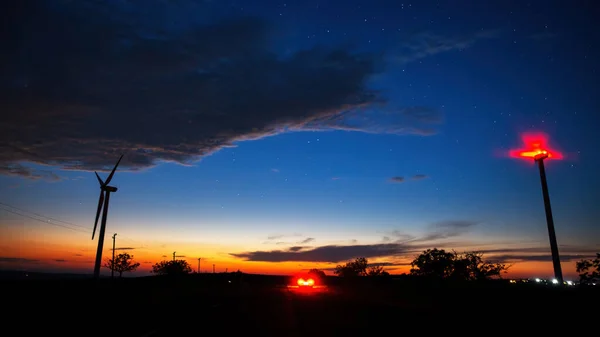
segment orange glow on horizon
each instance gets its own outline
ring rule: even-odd
[[[521,135],[522,140],[525,146],[525,148],[513,150],[509,151],[509,157],[516,158],[535,159],[544,156],[548,159],[563,159],[564,157],[562,153],[555,149],[551,149],[548,144],[549,142],[549,136],[544,133],[539,132],[535,133],[525,133]]]

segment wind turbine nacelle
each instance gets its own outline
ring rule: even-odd
[[[118,189],[115,187],[111,186],[107,186],[103,189],[105,189],[105,191],[110,192],[116,192]]]

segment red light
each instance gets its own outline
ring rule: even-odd
[[[548,145],[548,135],[541,133],[522,133],[522,139],[525,146],[526,147],[522,149],[512,150],[509,153],[510,157],[515,158],[538,159],[542,158],[553,159],[563,159],[563,155],[559,151],[551,149]]]
[[[301,286],[314,286],[315,283],[313,279],[311,278],[304,280],[303,278],[299,278],[297,282],[298,285]]]

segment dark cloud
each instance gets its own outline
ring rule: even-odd
[[[395,176],[391,178],[390,177],[389,181],[395,183],[402,183],[408,180],[405,177],[401,176]],[[426,178],[429,176],[422,174],[417,174],[410,177],[411,180],[421,180]]]
[[[68,261],[64,259],[54,259],[53,261],[63,263]]]
[[[309,237],[310,238],[307,238],[299,242],[301,244],[306,244],[312,242],[313,242],[317,239],[313,238]]]
[[[469,221],[446,221],[432,224],[429,228],[430,232],[422,237],[416,237],[404,234],[399,231],[393,231],[383,238],[384,243],[368,245],[357,245],[356,240],[352,240],[350,245],[331,245],[312,248],[301,246],[295,246],[285,250],[259,251],[236,253],[230,254],[235,257],[250,261],[281,262],[285,261],[310,262],[322,262],[335,263],[349,260],[359,257],[371,258],[392,256],[401,257],[417,254],[428,248],[433,248],[437,243],[446,246],[464,246],[463,243],[440,241],[449,238],[458,236],[465,233],[478,223]]]
[[[432,225],[429,233],[421,237],[416,238],[410,241],[417,242],[424,242],[435,241],[459,236],[465,233],[472,227],[478,224],[478,222],[468,221],[447,221],[443,222],[436,223]]]
[[[479,250],[481,252],[490,257],[490,260],[504,262],[551,261],[552,259],[550,248],[545,246],[539,246],[537,247],[524,247],[510,248],[488,249]],[[561,245],[559,248],[561,261],[566,262],[570,262],[582,259],[593,258],[598,251],[598,247]]]
[[[368,266],[371,267],[382,267],[399,266],[407,266],[411,264],[409,263],[404,263],[386,262],[379,262],[377,263],[369,263]]]
[[[397,183],[401,183],[405,181],[405,178],[401,176],[394,176],[389,179],[390,182]]]
[[[359,257],[371,258],[375,257],[396,255],[404,253],[410,250],[410,247],[400,244],[376,244],[374,245],[363,245],[341,246],[334,245],[318,247],[313,249],[306,250],[292,251],[277,250],[271,251],[260,251],[232,254],[232,256],[249,261],[261,261],[276,262],[291,261],[302,262],[306,261],[315,262],[324,262],[335,263],[350,260]]]
[[[289,250],[287,251],[296,252],[300,251],[308,247],[304,246],[293,246],[287,249]]]
[[[0,263],[4,262],[7,263],[38,263],[41,261],[38,259],[21,258],[9,257],[0,257]]]
[[[135,170],[150,167],[161,161],[188,164],[225,147],[235,146],[236,142],[257,139],[288,131],[344,129],[366,132],[401,134],[433,134],[426,124],[437,122],[435,109],[411,108],[390,111],[382,97],[367,88],[368,79],[381,70],[381,56],[354,53],[344,48],[331,49],[313,48],[282,57],[269,50],[269,38],[276,28],[258,19],[242,18],[200,23],[198,17],[211,17],[200,2],[189,1],[167,2],[149,2],[135,7],[128,2],[99,2],[90,0],[51,2],[24,0],[17,6],[8,1],[1,9],[10,20],[0,36],[5,43],[0,58],[0,111],[4,112],[0,128],[0,165],[7,167],[26,161],[79,170],[104,169],[111,167],[119,154],[124,153],[123,168]],[[20,169],[3,171],[23,173]]]
[[[167,258],[167,256],[165,255],[160,256],[163,258]]]
[[[552,258],[551,254],[545,255],[534,255],[520,254],[518,255],[496,255],[489,258],[490,261],[508,263],[513,262],[551,262]],[[561,254],[560,257],[561,262],[573,262],[582,259],[592,258],[594,255],[579,255]]]
[[[51,182],[54,182],[62,180],[60,176],[49,170],[36,170],[32,168],[19,164],[15,163],[0,163],[0,175],[14,176],[28,179],[33,180],[43,180]]]

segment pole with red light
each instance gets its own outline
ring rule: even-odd
[[[557,151],[550,151],[547,145],[547,136],[538,132],[537,134],[524,134],[522,138],[527,147],[526,149],[511,151],[511,157],[524,158],[533,158],[538,165],[539,169],[544,203],[552,257],[553,266],[555,278],[561,286],[564,283],[559,253],[552,212],[544,163],[544,159],[562,159],[562,155]]]
[[[557,241],[555,231],[553,218],[549,194],[544,163],[544,159],[548,158],[548,154],[546,152],[535,157],[535,160],[538,164],[540,174],[544,204],[551,249],[555,277],[561,286],[564,282],[562,272]]]

